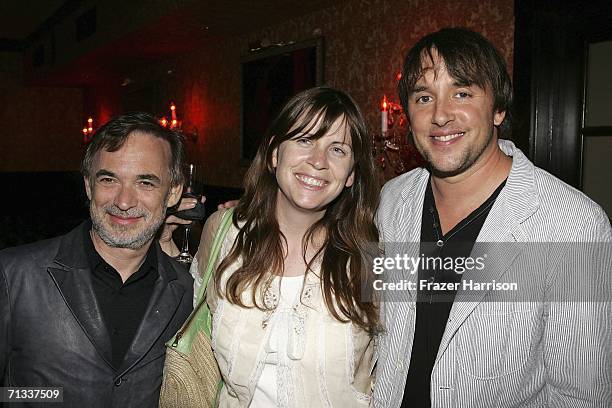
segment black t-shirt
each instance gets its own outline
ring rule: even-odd
[[[95,249],[88,229],[86,229],[85,245],[92,273],[92,284],[112,346],[112,362],[115,369],[119,369],[124,359],[126,353],[143,318],[151,297],[155,283],[159,275],[157,268],[156,242],[152,243],[147,253],[145,260],[139,269],[123,283],[120,274],[101,257]]]
[[[431,375],[440,344],[453,303],[456,291],[433,291],[421,290],[418,284],[416,311],[416,323],[410,363],[402,404],[402,408],[409,407],[431,407],[430,392]],[[504,180],[484,203],[444,235],[442,234],[430,178],[425,195],[422,214],[421,240],[420,253],[427,257],[452,258],[469,257],[475,242],[490,210],[505,184]],[[462,275],[450,270],[432,268],[428,270],[419,268],[418,281],[457,283],[461,281]]]

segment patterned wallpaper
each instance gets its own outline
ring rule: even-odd
[[[352,95],[360,106],[372,131],[378,131],[380,124],[379,101],[385,93],[392,101],[398,101],[396,94],[396,74],[400,71],[403,58],[408,49],[423,35],[446,26],[464,26],[480,32],[490,39],[502,52],[511,68],[513,48],[514,16],[512,0],[396,0],[349,0],[320,11],[244,36],[220,39],[212,42],[207,47],[170,62],[176,67],[173,80],[167,86],[168,92],[175,95],[176,105],[184,110],[184,123],[187,129],[197,127],[199,135],[198,141],[188,146],[189,155],[195,161],[203,164],[207,184],[240,186],[246,167],[239,165],[240,73],[240,56],[248,54],[248,44],[266,38],[273,43],[304,40],[314,37],[317,32],[325,38],[325,84],[344,90]]]
[[[188,142],[188,151],[191,159],[204,165],[204,175],[208,184],[239,187],[247,167],[240,164],[240,57],[249,54],[248,44],[265,39],[275,42],[300,41],[322,35],[325,41],[325,84],[344,90],[352,95],[360,106],[372,131],[378,131],[380,124],[379,102],[383,94],[396,101],[396,74],[400,70],[403,56],[412,44],[424,34],[446,26],[465,26],[483,33],[499,47],[510,65],[512,61],[514,22],[513,0],[346,0],[336,3],[330,1],[330,7],[247,35],[213,40],[199,50],[174,59],[165,60],[133,73],[138,78],[159,81],[163,101],[175,100],[184,123],[183,128],[190,132],[197,128],[198,140]],[[0,132],[0,171],[28,171],[77,170],[83,151],[78,130],[82,126],[84,101],[88,111],[106,117],[121,110],[120,89],[95,89],[88,91],[64,88],[26,87],[21,85],[20,66],[15,61],[14,69],[0,73],[0,83],[5,91],[0,96],[0,119],[5,125]]]

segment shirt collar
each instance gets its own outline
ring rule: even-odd
[[[100,255],[95,248],[90,232],[92,228],[91,219],[88,222],[88,227],[83,229],[85,235],[84,238],[85,250],[91,271],[93,271],[100,267],[105,267],[107,266],[112,268]],[[131,276],[138,275],[143,275],[147,273],[151,270],[157,271],[157,242],[153,241],[148,250],[143,263],[137,271]]]

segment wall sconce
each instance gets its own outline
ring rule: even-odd
[[[92,138],[94,133],[93,120],[91,116],[87,118],[87,123],[82,129],[83,141],[84,145],[90,142]]]
[[[176,107],[174,103],[172,102],[171,101],[170,108],[171,114],[171,118],[169,121],[164,115],[159,121],[159,123],[165,128],[175,129],[180,131],[181,129],[182,121],[179,121],[177,117]]]
[[[419,166],[423,165],[423,160],[410,141],[408,136],[409,130],[406,116],[400,104],[391,101],[384,95],[380,103],[381,121],[381,133],[374,135],[373,154],[376,163],[380,169],[384,172],[388,164],[396,175],[400,174]]]
[[[177,111],[176,106],[172,101],[170,107],[171,116],[169,121],[165,115],[159,121],[160,125],[166,128],[176,130],[180,132],[184,135],[185,139],[193,143],[196,143],[198,138],[198,132],[196,127],[193,127],[193,130],[191,132],[187,132],[182,129],[182,121],[178,119]]]

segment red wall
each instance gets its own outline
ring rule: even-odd
[[[325,39],[325,83],[350,93],[361,107],[372,131],[378,131],[380,125],[379,102],[383,94],[396,101],[396,76],[406,52],[422,35],[446,26],[465,26],[481,32],[498,46],[510,65],[512,61],[514,22],[513,0],[445,0],[435,1],[413,0],[349,0],[328,8],[248,35],[212,40],[197,51],[141,68],[129,75],[138,82],[152,81],[158,84],[160,102],[164,105],[172,100],[176,103],[184,129],[190,132],[197,128],[198,140],[188,142],[188,152],[192,160],[203,164],[207,184],[240,187],[246,167],[239,164],[240,144],[240,58],[248,53],[248,44],[266,38],[273,43],[306,40],[320,33]],[[60,88],[23,87],[20,82],[5,72],[0,72],[0,124],[0,171],[37,170],[77,170],[83,151],[79,130],[86,114],[93,114],[97,125],[109,117],[122,112],[121,97],[122,91],[117,82],[83,90]]]
[[[21,55],[17,53],[3,53],[0,58],[3,69],[0,73],[0,171],[53,171],[78,170],[83,151],[80,132],[82,125],[83,98],[81,89],[73,88],[39,87],[25,87],[22,82]]]

